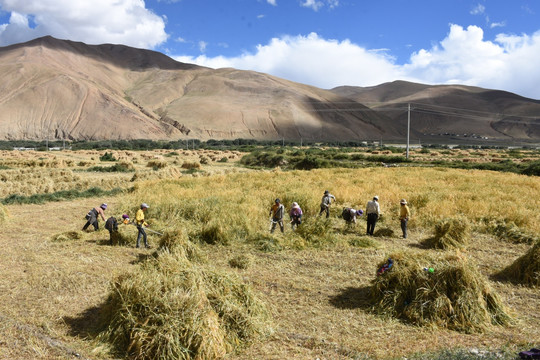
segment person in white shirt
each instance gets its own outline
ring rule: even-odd
[[[373,235],[376,224],[379,217],[381,213],[379,203],[378,204],[379,197],[374,195],[373,200],[369,201],[368,202],[366,206],[367,220],[367,235]]]

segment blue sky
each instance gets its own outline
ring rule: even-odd
[[[540,0],[383,0],[371,1],[355,0],[49,0],[0,0],[0,47],[46,35],[94,44],[115,43],[160,51],[180,61],[217,68],[226,67],[264,72],[290,80],[329,89],[339,85],[372,86],[399,79],[429,84],[463,84],[510,91],[531,98],[540,99],[540,6]]]

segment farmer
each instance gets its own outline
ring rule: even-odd
[[[137,240],[136,244],[136,248],[140,248],[140,241],[142,236],[144,243],[144,244],[146,248],[150,248],[150,247],[147,241],[147,235],[144,229],[144,227],[148,226],[148,225],[145,221],[145,217],[144,213],[149,207],[146,203],[142,203],[139,210],[136,212],[135,221],[136,226],[138,230]]]
[[[375,227],[376,224],[378,219],[381,214],[380,207],[378,202],[379,198],[378,196],[374,196],[372,201],[368,201],[368,202],[366,206],[367,218],[367,235],[373,235]]]
[[[343,211],[342,216],[345,220],[347,224],[347,225],[356,224],[356,218],[363,215],[363,210],[361,209],[355,210],[357,209],[351,208],[344,208]]]
[[[328,190],[325,190],[324,194],[321,201],[320,207],[320,211],[319,216],[320,216],[324,213],[322,212],[326,212],[326,218],[329,218],[329,208],[333,200],[335,201],[336,199],[334,195],[330,194]]]
[[[110,216],[105,223],[105,230],[106,228],[109,232],[110,238],[110,245],[113,245],[113,233],[118,231],[118,223],[117,219],[113,216]]]
[[[401,199],[400,204],[400,214],[399,218],[400,218],[401,227],[403,234],[403,238],[406,239],[407,237],[407,224],[410,217],[410,211],[408,205],[407,207],[407,202],[405,199]]]
[[[271,229],[271,233],[273,233],[275,229],[277,223],[279,223],[282,234],[284,231],[283,219],[284,213],[284,206],[280,203],[280,199],[278,198],[272,206],[270,210],[271,219],[272,223]]]
[[[301,224],[301,218],[303,214],[302,210],[298,204],[297,202],[293,202],[289,215],[291,220],[291,226],[293,230]]]
[[[85,217],[87,221],[85,225],[83,226],[82,230],[84,231],[90,226],[88,225],[93,225],[95,231],[98,231],[99,229],[98,219],[98,215],[101,216],[102,220],[105,221],[104,212],[107,208],[107,204],[103,203],[98,207],[91,209]]]

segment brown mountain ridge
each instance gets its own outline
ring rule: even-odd
[[[473,134],[488,138],[540,140],[540,122],[535,116],[540,114],[540,102],[510,93],[456,85],[432,86],[399,81],[366,88],[345,86],[327,90],[290,81],[266,74],[229,68],[214,69],[178,62],[159,52],[109,44],[92,45],[49,37],[43,37],[24,43],[0,48],[0,139],[15,140],[71,139],[77,140],[130,139],[234,139],[239,138],[305,140],[367,140],[371,139],[402,140],[406,134],[407,104],[411,103],[411,134],[419,139],[442,134]]]

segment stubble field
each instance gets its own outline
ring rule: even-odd
[[[108,246],[108,231],[82,233],[83,216],[91,207],[108,202],[107,216],[133,215],[141,201],[151,204],[147,214],[151,230],[174,234],[179,233],[202,254],[196,268],[225,275],[250,288],[267,312],[255,336],[215,354],[231,359],[357,359],[434,358],[444,350],[479,351],[510,359],[519,350],[539,344],[540,298],[538,288],[500,279],[497,274],[531,249],[540,232],[540,182],[537,177],[485,171],[409,167],[296,171],[246,171],[235,166],[238,153],[157,153],[113,152],[116,159],[131,164],[133,172],[86,172],[90,166],[110,166],[99,159],[104,152],[69,152],[54,154],[23,154],[17,163],[14,151],[3,154],[4,165],[1,196],[38,194],[97,185],[105,190],[119,187],[130,191],[98,198],[81,198],[41,204],[6,204],[0,243],[5,253],[1,262],[0,359],[63,359],[78,358],[108,359],[126,356],[99,332],[98,320],[106,308],[114,283],[127,274],[133,278],[148,271],[145,264],[165,257],[162,237],[150,234],[151,250],[134,249],[136,228],[121,224],[121,231],[132,242],[122,246]],[[463,332],[436,326],[422,326],[373,312],[370,292],[378,265],[397,252],[429,259],[449,252],[468,259],[494,292],[498,294],[512,320],[509,325],[488,325],[483,331]],[[469,241],[460,249],[436,250],[423,246],[441,220],[455,218],[467,221],[470,228]],[[295,233],[287,225],[284,234],[269,235],[268,211],[275,198],[280,198],[288,209],[294,200],[305,210],[304,229]],[[374,194],[380,197],[383,215],[376,228],[386,232],[378,237],[365,237],[365,219],[349,228],[339,216],[344,206],[363,208]],[[400,198],[408,199],[412,213],[409,239],[400,238],[398,215]],[[337,197],[329,221],[316,217],[323,191],[328,190]],[[209,159],[201,167],[182,165],[200,163],[202,155]],[[148,352],[138,356],[152,358]]]

